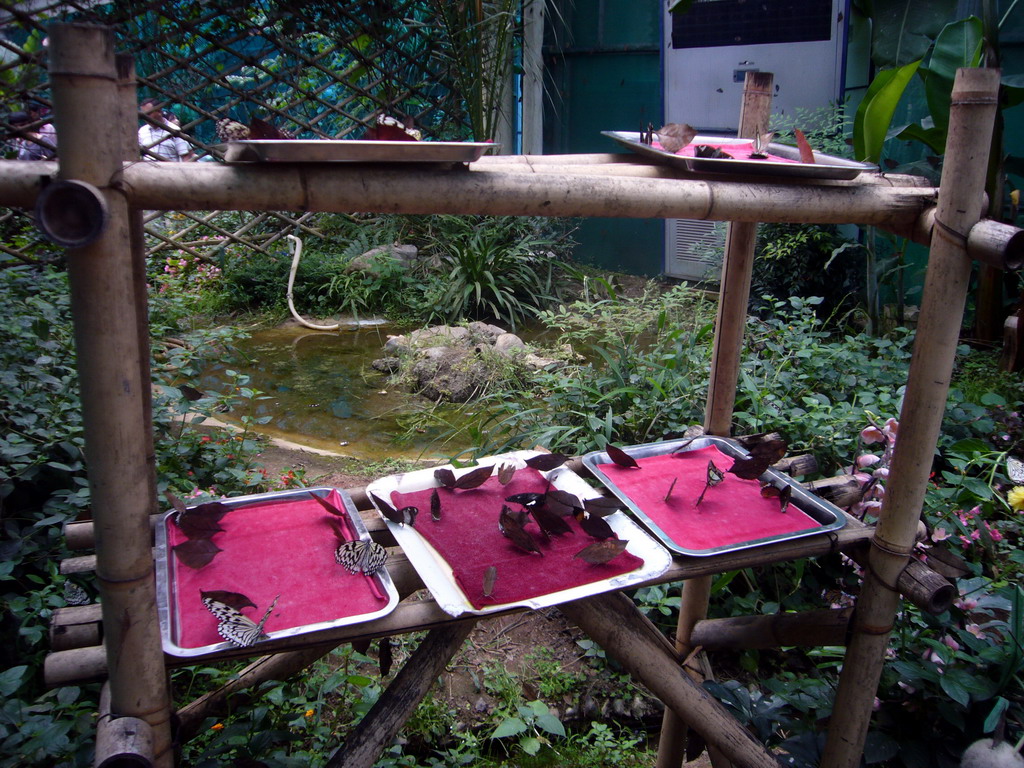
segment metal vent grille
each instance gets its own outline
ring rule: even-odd
[[[665,221],[666,231],[666,254],[665,275],[681,279],[717,283],[719,279],[719,267],[725,239],[725,226],[710,221],[696,220],[671,219]]]

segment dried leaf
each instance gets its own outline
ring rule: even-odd
[[[747,457],[736,459],[728,471],[743,479],[757,479],[771,466],[784,457],[788,446],[784,440],[775,439],[757,443],[750,448]]]
[[[572,532],[571,526],[565,521],[564,517],[559,515],[543,506],[532,508],[531,512],[534,519],[542,531],[548,535],[559,535]]]
[[[346,531],[338,521],[334,520],[328,520],[338,540],[342,542],[347,542],[349,539]]]
[[[502,464],[498,470],[498,480],[501,485],[507,485],[513,478],[516,470],[514,464]]]
[[[448,468],[439,468],[434,471],[434,477],[443,487],[451,489],[455,487],[456,483],[456,478],[453,471]]]
[[[628,541],[614,538],[608,538],[590,545],[579,551],[574,557],[582,559],[587,562],[593,564],[602,564],[608,562],[624,552],[628,544]]]
[[[224,529],[218,523],[230,510],[228,506],[219,502],[208,502],[197,506],[177,515],[176,522],[180,530],[190,539],[198,539],[209,538]]]
[[[610,526],[603,518],[587,514],[587,515],[577,517],[580,527],[589,535],[595,538],[602,539],[606,539],[614,537],[614,532]]]
[[[441,505],[439,493],[435,487],[432,492],[430,502],[430,509],[431,519],[435,522],[441,521]]]
[[[310,491],[309,496],[320,504],[328,513],[341,517],[347,517],[347,514],[339,509],[324,498]]]
[[[493,471],[493,467],[489,465],[479,467],[459,477],[455,483],[455,488],[466,490],[478,487],[484,483],[491,475]]]
[[[605,451],[610,459],[617,465],[628,468],[639,468],[638,463],[623,450],[608,443],[605,447]]]
[[[546,453],[537,455],[525,460],[527,466],[542,472],[554,469],[562,465],[567,461],[569,457],[560,453]]]
[[[221,603],[239,611],[247,607],[257,608],[256,604],[245,595],[236,592],[215,590],[213,591],[201,591],[201,599],[205,600],[210,599]]]
[[[816,163],[813,150],[802,131],[799,129],[794,129],[794,132],[799,150],[801,163],[814,164]]]
[[[509,539],[514,545],[527,552],[543,555],[533,537],[524,529],[522,520],[516,513],[504,504],[499,517],[499,529],[504,536]]]
[[[188,567],[198,569],[210,563],[221,550],[208,538],[195,538],[174,546],[172,550],[182,563]]]
[[[604,517],[613,513],[621,509],[623,505],[622,502],[615,498],[600,496],[602,497],[590,498],[583,500],[585,510],[592,516]]]
[[[497,567],[492,565],[487,568],[484,575],[483,584],[483,594],[488,597],[492,595],[497,576]]]

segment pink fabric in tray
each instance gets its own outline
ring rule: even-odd
[[[601,471],[681,549],[702,551],[820,527],[819,523],[791,504],[785,513],[781,512],[778,498],[762,498],[758,480],[744,480],[728,472],[720,484],[708,489],[699,508],[695,504],[706,484],[708,460],[724,471],[732,466],[734,460],[712,445],[696,450],[639,459],[640,469],[624,468],[612,463],[598,465]],[[673,479],[678,478],[667,503],[665,497]]]
[[[516,472],[511,482],[503,487],[494,475],[477,489],[463,490],[437,489],[441,502],[441,520],[435,523],[430,516],[431,489],[409,493],[392,493],[390,501],[395,507],[414,506],[420,510],[414,526],[452,568],[459,587],[477,610],[488,605],[512,603],[611,578],[642,567],[643,560],[626,551],[606,564],[594,565],[574,557],[577,552],[597,541],[582,531],[573,518],[566,518],[573,530],[572,534],[551,537],[545,542],[532,518],[526,527],[543,550],[543,557],[520,550],[501,534],[498,528],[498,520],[505,497],[522,493],[544,492],[548,486],[544,476],[536,470],[526,468]],[[485,571],[493,564],[498,571],[494,589],[489,597],[482,594]],[[522,508],[514,504],[508,504],[515,510]]]
[[[217,621],[201,602],[200,591],[221,590],[242,593],[257,605],[257,609],[245,608],[243,613],[258,622],[277,594],[281,595],[264,629],[271,632],[380,611],[386,603],[373,596],[365,576],[351,574],[335,561],[334,553],[339,543],[329,522],[334,518],[312,499],[292,499],[235,508],[221,519],[220,524],[225,530],[213,536],[213,542],[222,549],[210,563],[197,570],[183,565],[171,552],[172,609],[181,619],[172,632],[172,639],[181,648],[197,648],[223,642],[216,630]],[[181,543],[187,539],[169,518],[166,523],[169,547]],[[345,509],[340,495],[335,490],[328,498],[338,509]]]
[[[695,157],[695,146],[708,146],[718,148],[730,155],[733,159],[742,160],[751,160],[751,162],[758,162],[750,159],[750,155],[754,153],[754,146],[752,141],[747,143],[717,143],[713,141],[701,141],[688,144],[674,154],[687,157]],[[795,163],[799,164],[799,160],[784,158],[773,154],[769,154],[763,162],[784,163]],[[655,140],[652,146],[663,151],[667,151]]]

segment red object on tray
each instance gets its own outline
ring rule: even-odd
[[[732,159],[756,162],[759,160],[750,157],[754,152],[754,141],[744,143],[740,142],[723,143],[699,140],[688,144],[673,154],[686,157],[695,157],[695,147],[700,146],[707,146],[719,149],[729,155]],[[793,163],[800,164],[799,160],[778,156],[769,152],[762,162],[783,163]],[[655,140],[652,146],[663,151],[667,151]]]
[[[499,531],[498,520],[503,504],[517,511],[523,507],[504,501],[507,497],[522,493],[544,493],[549,487],[548,480],[537,470],[526,468],[517,471],[508,485],[502,486],[495,475],[478,488],[465,490],[437,488],[441,504],[441,519],[435,523],[430,516],[430,501],[433,488],[407,493],[392,492],[390,503],[397,508],[415,505],[420,511],[414,527],[434,548],[452,569],[458,585],[474,608],[479,609],[489,605],[512,603],[612,578],[635,570],[643,565],[643,560],[626,551],[605,564],[595,565],[575,557],[575,553],[598,541],[581,530],[574,518],[565,518],[574,532],[544,539],[532,517],[525,527],[538,543],[544,555],[530,554],[518,548]],[[483,584],[486,571],[491,565],[497,568],[497,577],[491,596],[483,595]]]
[[[335,621],[341,618],[378,612],[385,604],[373,595],[367,576],[350,573],[334,559],[339,542],[330,524],[337,519],[312,499],[294,498],[233,508],[219,521],[224,530],[213,535],[213,543],[222,549],[210,563],[198,569],[188,568],[169,550],[172,616],[178,616],[172,628],[172,639],[181,648],[199,648],[223,642],[217,631],[217,619],[202,605],[200,591],[220,590],[242,593],[258,606],[242,611],[257,623],[277,595],[281,597],[263,629],[268,633],[296,627]],[[165,522],[169,549],[187,540],[169,516]],[[326,499],[339,509],[346,509],[340,495],[334,490]]]
[[[703,551],[820,527],[820,523],[792,504],[782,513],[778,498],[762,497],[758,480],[745,480],[727,472],[719,484],[708,488],[700,505],[695,505],[706,485],[708,463],[711,459],[720,470],[727,471],[735,461],[713,445],[699,449],[638,459],[639,468],[625,468],[613,463],[597,465],[600,470],[681,549]],[[665,497],[674,480],[675,484],[666,502]]]

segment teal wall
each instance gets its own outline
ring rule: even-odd
[[[547,36],[545,48],[546,87],[544,125],[544,154],[628,152],[600,133],[606,130],[637,131],[649,122],[660,126],[662,107],[660,48],[661,32],[660,23],[661,3],[624,0],[563,0],[556,2],[552,17],[562,19]],[[663,271],[663,222],[652,219],[595,218],[581,220],[574,236],[579,243],[575,257],[583,263],[617,271],[654,277]]]

